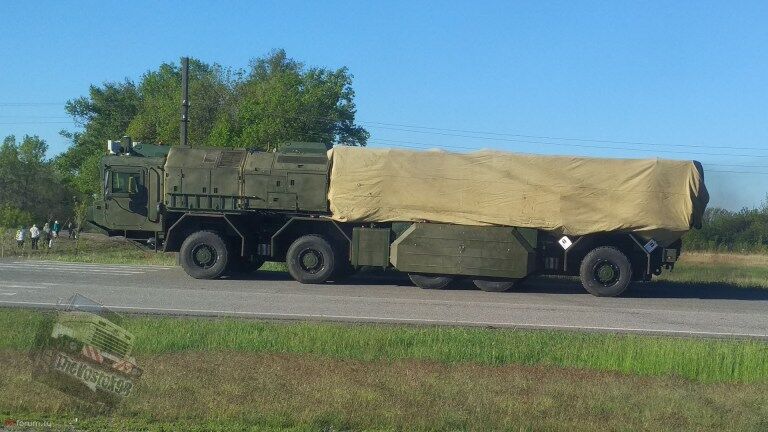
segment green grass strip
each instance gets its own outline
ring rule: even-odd
[[[535,364],[583,368],[649,376],[676,376],[700,382],[768,382],[768,343],[756,340],[720,340],[573,332],[443,327],[429,327],[319,323],[280,323],[235,319],[176,318],[166,317],[135,317],[127,317],[125,326],[136,335],[135,355],[191,351],[235,351],[259,353],[285,353],[324,356],[340,359],[373,360],[426,360],[447,363],[474,363],[486,365]],[[42,314],[36,311],[0,309],[0,348],[20,350],[28,348]]]

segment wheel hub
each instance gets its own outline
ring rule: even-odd
[[[300,265],[304,271],[311,273],[317,273],[323,266],[323,259],[321,253],[313,249],[306,249],[301,252],[299,259]]]
[[[193,262],[199,267],[204,268],[208,268],[212,266],[216,261],[217,256],[216,252],[213,248],[206,244],[202,244],[195,247],[192,252]]]
[[[610,262],[606,261],[602,261],[597,263],[594,269],[594,276],[597,281],[604,286],[608,286],[614,284],[619,278],[620,272],[617,266]]]

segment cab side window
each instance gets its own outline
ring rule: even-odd
[[[140,173],[114,172],[112,174],[111,190],[113,194],[129,194],[129,186],[130,178],[133,177],[134,179],[133,181],[136,186],[140,184]]]

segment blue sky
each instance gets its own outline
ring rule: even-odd
[[[90,83],[138,78],[147,70],[186,55],[232,67],[246,67],[250,59],[284,47],[290,56],[309,64],[334,68],[346,65],[355,77],[359,120],[371,131],[373,146],[443,147],[449,149],[493,148],[521,152],[619,157],[655,157],[702,160],[713,204],[734,209],[758,205],[768,190],[768,4],[764,1],[590,2],[482,2],[370,1],[344,2],[9,2],[0,7],[0,135],[38,134],[48,141],[52,156],[68,146],[57,131],[74,128],[64,116],[63,101],[86,94]]]

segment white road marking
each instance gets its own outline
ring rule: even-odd
[[[152,266],[148,267],[128,266],[122,266],[84,265],[72,263],[61,263],[45,261],[36,261],[34,262],[24,262],[0,263],[0,269],[6,268],[26,271],[41,272],[81,272],[116,275],[135,275],[169,269],[172,267],[166,267]]]
[[[127,269],[156,270],[171,269],[175,267],[171,266],[149,265],[135,265],[113,264],[84,263],[61,261],[51,261],[29,260],[23,261],[13,261],[12,264],[53,265],[59,265],[72,267],[101,268]]]
[[[12,288],[33,289],[46,289],[52,287],[50,286],[26,285],[12,284],[11,284],[0,284],[0,288]]]
[[[696,331],[665,329],[595,326],[562,325],[554,324],[538,324],[505,322],[452,320],[442,320],[345,315],[280,313],[227,311],[202,309],[186,309],[151,307],[144,307],[105,305],[106,308],[131,312],[160,312],[198,314],[239,316],[273,319],[314,319],[342,321],[358,321],[400,323],[451,325],[502,327],[528,329],[579,330],[648,334],[711,337],[727,337],[768,339],[768,334]],[[60,306],[54,303],[34,302],[22,302],[0,301],[0,304],[35,306]]]
[[[116,275],[136,275],[145,274],[148,272],[138,271],[128,271],[106,270],[92,270],[64,268],[55,267],[23,268],[12,266],[8,266],[0,265],[0,269],[4,268],[8,268],[27,271],[30,272],[46,272],[50,273],[63,272],[71,273],[76,272],[82,272],[103,274]]]

